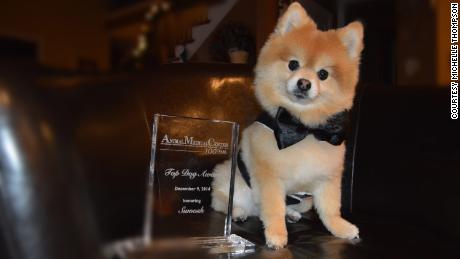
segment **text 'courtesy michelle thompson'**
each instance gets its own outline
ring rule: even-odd
[[[451,97],[451,103],[450,107],[451,113],[451,119],[458,119],[458,3],[451,3],[450,30],[451,37],[450,54],[451,67],[450,68],[450,73],[451,81],[450,79]]]

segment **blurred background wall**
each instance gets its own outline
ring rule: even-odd
[[[81,68],[106,70],[110,69],[109,56],[109,45],[105,23],[107,12],[107,1],[79,0],[69,0],[63,1],[55,0],[28,1],[22,0],[1,0],[0,5],[0,43],[9,40],[24,41],[33,45],[36,49],[36,60],[42,65],[60,69],[73,70]],[[10,55],[14,50],[16,44],[8,44],[10,49],[3,48],[0,52],[3,57]]]
[[[16,61],[20,59],[29,59],[42,67],[81,73],[93,72],[128,71],[134,69],[143,69],[170,62],[231,62],[216,59],[211,50],[219,41],[218,32],[225,30],[228,24],[235,24],[251,37],[254,48],[250,48],[248,66],[254,65],[256,55],[275,25],[278,16],[292,0],[203,0],[199,1],[183,0],[68,0],[64,1],[52,0],[35,1],[13,0],[2,0],[0,4],[0,60]],[[362,82],[384,85],[412,86],[431,85],[446,86],[449,82],[449,1],[439,0],[302,0],[303,4],[322,29],[336,28],[354,20],[362,20],[366,27],[365,47],[362,64]],[[231,40],[239,40],[241,35],[230,35]]]

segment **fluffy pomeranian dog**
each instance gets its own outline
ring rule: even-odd
[[[360,57],[363,46],[363,25],[359,22],[353,22],[342,28],[336,30],[320,31],[314,22],[299,3],[292,3],[279,20],[274,31],[262,49],[255,70],[255,94],[265,113],[265,117],[255,122],[243,131],[240,146],[238,168],[235,177],[233,219],[242,220],[249,216],[259,216],[263,223],[266,243],[269,247],[277,249],[286,245],[288,237],[286,226],[286,218],[290,221],[298,221],[302,214],[314,206],[322,222],[331,233],[337,237],[349,239],[357,238],[359,231],[357,227],[341,217],[341,182],[344,163],[345,147],[340,126],[333,124],[341,121],[341,115],[352,107],[356,85],[358,81]],[[216,210],[226,213],[231,161],[227,161],[215,167],[214,173],[212,207]],[[293,205],[286,205],[286,195],[294,194],[306,191],[312,195],[302,198],[300,203]],[[289,121],[302,125],[294,127],[294,133],[268,125],[281,123],[287,115]],[[292,143],[283,143],[283,139],[289,139],[303,129],[303,136]],[[285,135],[280,137],[275,134]]]

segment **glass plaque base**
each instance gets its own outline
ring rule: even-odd
[[[209,253],[214,254],[226,253],[237,254],[243,254],[253,252],[255,248],[255,244],[235,234],[232,234],[228,236],[210,237],[200,237],[190,238],[191,242],[201,248],[209,249]]]
[[[205,237],[197,237],[162,239],[156,240],[152,242],[147,242],[141,237],[122,240],[106,245],[103,249],[103,253],[104,257],[109,259],[116,258],[124,258],[128,259],[141,258],[153,258],[170,257],[167,255],[185,253],[200,254],[204,255],[208,254],[219,254],[242,255],[254,252],[255,250],[255,244],[235,234],[227,236]]]

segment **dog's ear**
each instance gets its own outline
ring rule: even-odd
[[[293,2],[288,8],[283,15],[279,19],[275,29],[275,34],[283,35],[291,31],[296,28],[310,24],[314,25],[316,28],[316,25],[312,19],[308,15],[305,10],[298,2]]]
[[[355,58],[359,57],[362,50],[364,46],[363,42],[364,30],[363,26],[361,22],[355,21],[342,28],[337,30],[338,35],[342,43],[345,47],[348,53],[351,58]]]

